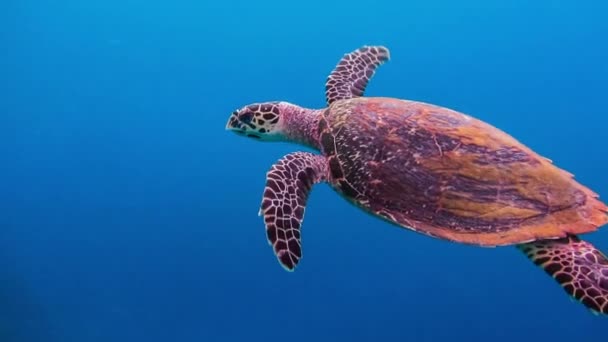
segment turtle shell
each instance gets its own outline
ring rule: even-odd
[[[607,208],[592,191],[574,180],[572,175],[556,166],[499,129],[467,115],[445,108],[424,103],[387,98],[362,97],[334,102],[323,114],[319,124],[321,150],[328,158],[330,173],[329,181],[341,194],[365,210],[400,226],[433,236],[459,242],[487,246],[515,244],[541,239],[549,239],[589,232],[608,222]]]

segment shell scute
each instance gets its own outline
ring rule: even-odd
[[[570,173],[562,170],[497,128],[456,111],[424,103],[385,98],[356,98],[334,103],[324,115],[325,130],[321,134],[322,150],[329,158],[332,184],[345,196],[366,210],[396,224],[430,235],[461,242],[489,246],[519,243],[593,231],[608,221],[607,208],[592,191],[575,181]]]

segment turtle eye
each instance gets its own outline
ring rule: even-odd
[[[253,113],[251,112],[246,112],[240,115],[239,120],[245,124],[250,124],[253,118]]]

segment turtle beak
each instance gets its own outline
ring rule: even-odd
[[[234,112],[230,117],[226,125],[225,129],[230,131],[239,130],[241,126],[236,114]]]

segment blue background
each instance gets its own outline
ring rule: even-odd
[[[231,110],[254,101],[285,100],[310,108],[324,107],[324,79],[343,54],[365,44],[383,44],[391,49],[392,60],[379,69],[365,94],[398,97],[434,103],[462,111],[499,127],[569,171],[601,195],[608,198],[606,135],[608,64],[606,1],[484,1],[476,0],[358,1],[209,1],[101,0],[30,1],[4,0],[0,12],[0,341],[228,341],[261,340],[317,341],[482,341],[505,341],[538,338],[549,341],[605,339],[608,319],[591,315],[514,248],[483,249],[440,241],[393,227],[354,208],[323,184],[315,188],[310,198],[304,227],[302,264],[293,274],[281,269],[266,241],[262,220],[257,215],[267,168],[284,154],[303,148],[287,143],[260,143],[223,130]],[[603,250],[608,251],[608,230],[585,236]]]

